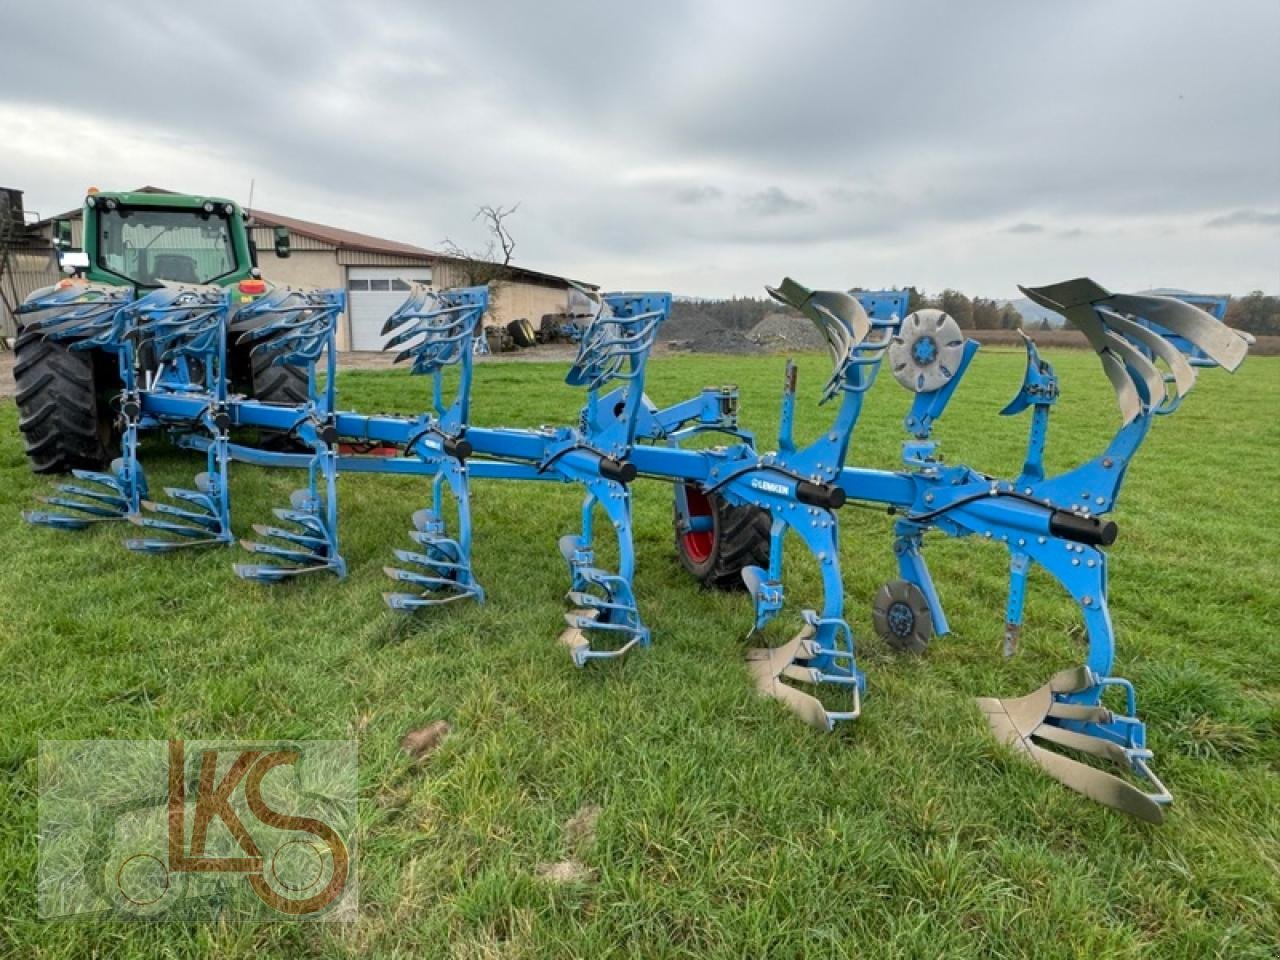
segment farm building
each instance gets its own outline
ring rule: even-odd
[[[411,281],[423,281],[440,288],[474,283],[476,271],[492,276],[493,267],[412,245],[270,212],[254,209],[251,214],[251,234],[260,252],[259,264],[264,278],[275,284],[302,287],[344,288],[348,293],[348,312],[340,319],[337,335],[339,350],[381,350],[381,328],[388,315],[403,302]],[[83,249],[82,214],[78,208],[58,216],[39,219],[26,216],[25,239],[9,243],[9,264],[3,280],[5,299],[19,303],[26,294],[60,278],[51,245],[57,220],[70,221],[72,249]],[[536,326],[543,315],[571,312],[571,299],[580,296],[569,279],[512,265],[504,269],[485,319],[486,326],[526,317]],[[280,228],[288,232],[290,255],[282,259],[271,253]],[[22,223],[21,193],[8,190],[11,201],[10,223]],[[0,334],[11,336],[14,329],[12,317],[0,315]],[[137,193],[168,193],[160,188],[143,187]]]

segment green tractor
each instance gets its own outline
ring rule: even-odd
[[[86,283],[133,287],[138,295],[166,283],[213,284],[232,289],[233,307],[249,302],[267,292],[245,212],[235,202],[220,198],[153,192],[108,193],[91,190],[83,206],[83,255],[71,252],[71,221],[54,220],[53,242],[68,277],[61,284]],[[20,424],[32,469],[38,473],[61,473],[76,469],[101,469],[109,462],[117,445],[117,416],[113,411],[122,384],[113,357],[96,350],[77,350],[20,326],[15,346],[15,375]],[[269,359],[257,360],[237,336],[248,327],[236,323],[233,315],[228,346],[233,390],[271,403],[300,404],[307,398],[306,372],[300,367],[269,365]],[[289,257],[289,234],[284,228],[275,228],[275,255]],[[142,356],[142,364],[153,372],[160,367],[156,357]]]

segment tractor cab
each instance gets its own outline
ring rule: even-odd
[[[83,253],[70,251],[70,231],[55,224],[55,242],[62,252],[63,266],[92,282],[114,285],[130,285],[140,292],[158,287],[165,282],[239,287],[237,301],[244,302],[267,291],[257,264],[257,251],[248,228],[247,215],[235,202],[221,198],[147,192],[108,193],[90,190],[83,208]],[[289,237],[276,232],[276,256],[289,256]]]
[[[246,214],[234,201],[218,198],[148,191],[103,192],[90,188],[83,204],[83,249],[75,249],[73,225],[69,219],[53,220],[52,240],[62,272],[73,275],[27,298],[34,303],[56,291],[74,299],[82,289],[91,301],[109,301],[129,287],[135,300],[168,283],[219,286],[228,292],[226,377],[233,392],[273,404],[299,406],[307,397],[307,370],[296,363],[278,363],[272,354],[256,350],[250,333],[263,318],[245,309],[268,292],[268,283],[262,279]],[[94,343],[45,338],[36,312],[22,309],[16,345],[19,413],[37,472],[99,469],[107,463],[123,422],[121,392],[125,385],[116,355]],[[140,368],[159,378],[167,369],[150,345],[136,357]],[[276,227],[274,239],[276,256],[290,255],[288,230]],[[269,443],[287,443],[287,437],[263,435]],[[167,375],[189,379],[171,363]]]

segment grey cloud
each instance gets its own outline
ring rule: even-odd
[[[1241,209],[1209,219],[1205,222],[1205,226],[1212,228],[1226,228],[1242,226],[1280,226],[1280,211],[1268,211],[1253,209]]]
[[[777,186],[771,186],[760,191],[742,197],[741,206],[746,211],[760,217],[773,217],[790,213],[804,212],[813,208],[810,202],[792,196]]]
[[[262,207],[431,246],[443,234],[476,246],[471,216],[478,203],[519,201],[519,256],[527,265],[622,286],[699,266],[685,292],[719,295],[753,290],[782,263],[800,262],[845,284],[879,282],[849,270],[883,270],[884,280],[1012,297],[1014,275],[1056,274],[1065,260],[1123,290],[1124,284],[1246,289],[1275,286],[1274,255],[1243,230],[1222,229],[1209,256],[1198,227],[1273,227],[1279,143],[1258,135],[1258,117],[1275,116],[1279,100],[1271,40],[1280,30],[1280,6],[1236,5],[1209,19],[1193,0],[1055,5],[992,0],[981,14],[945,0],[891,5],[863,0],[799,0],[785,7],[718,0],[664,0],[629,6],[546,0],[540,3],[386,4],[375,11],[334,0],[224,1],[214,21],[202,9],[153,0],[131,4],[129,15],[149,28],[131,33],[122,56],[117,13],[107,4],[65,0],[58,4],[7,4],[0,21],[6,35],[33,40],[10,44],[0,65],[0,155],[7,186],[26,187],[33,208],[59,210],[77,203],[83,186],[130,187],[144,182],[206,192],[210,175],[244,192],[253,176]],[[60,36],[56,70],[39,38],[53,35],[61,19],[76,25]],[[1021,226],[1043,226],[1034,244],[1020,242]],[[910,37],[910,46],[875,43],[877,37]],[[32,134],[23,119],[38,116],[45,127]],[[1231,58],[1204,56],[1205,49],[1232,50]],[[1106,245],[1072,243],[1085,233]],[[106,165],[120,182],[100,182]]]
[[[1042,233],[1046,230],[1043,225],[1024,221],[1010,226],[1004,229],[1004,232],[1012,234],[1037,234]]]
[[[866,188],[857,188],[842,185],[825,188],[822,192],[824,199],[845,204],[875,204],[894,200],[893,196],[882,189]]]
[[[675,189],[672,193],[672,197],[677,203],[685,205],[700,205],[721,199],[724,195],[724,191],[712,185],[692,185]]]

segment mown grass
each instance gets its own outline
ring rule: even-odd
[[[17,515],[47,484],[25,468],[12,401],[0,403],[0,805],[0,953],[19,956],[447,956],[1274,957],[1280,940],[1280,499],[1280,360],[1252,359],[1235,378],[1210,370],[1179,413],[1157,424],[1121,496],[1111,589],[1121,672],[1135,680],[1159,770],[1178,798],[1165,825],[1153,829],[1083,800],[992,743],[971,697],[1024,693],[1081,656],[1076,611],[1043,575],[1033,579],[1023,651],[1008,663],[999,654],[1007,561],[1000,550],[978,541],[931,541],[928,554],[954,629],[922,659],[896,659],[870,629],[869,598],[893,572],[889,517],[853,507],[842,512],[845,591],[871,689],[861,721],[823,736],[753,695],[742,657],[750,610],[745,596],[702,592],[680,570],[671,548],[669,487],[637,483],[638,595],[656,643],[622,662],[576,671],[557,642],[566,577],[554,543],[577,522],[578,492],[568,487],[476,482],[476,567],[491,599],[403,620],[382,606],[383,568],[426,494],[422,481],[356,476],[342,480],[342,537],[352,576],[344,583],[311,579],[271,590],[237,581],[228,550],[149,559],[124,552],[118,527],[69,536],[24,526]],[[360,916],[351,924],[41,923],[35,915],[37,741],[41,738],[359,738],[361,799]],[[1021,353],[985,349],[938,430],[949,458],[1009,476],[1020,465],[1026,421],[995,415],[1020,382]],[[775,358],[662,357],[651,366],[650,395],[670,403],[708,383],[739,383],[745,423],[771,444],[783,361]],[[579,398],[557,365],[485,365],[477,370],[475,422],[516,425],[572,421]],[[1091,354],[1052,352],[1066,391],[1051,432],[1051,465],[1061,468],[1099,450],[1116,418],[1110,392]],[[850,460],[894,467],[908,396],[885,376],[871,396]],[[395,372],[343,374],[342,403],[364,410],[417,411],[426,385]],[[234,520],[241,533],[285,501],[296,477],[241,466],[234,469]],[[538,876],[538,865],[567,857],[562,824],[589,803],[602,807],[594,842],[580,852],[592,879],[560,886]],[[769,635],[776,643],[795,630],[799,608],[817,602],[817,572],[795,551],[788,574],[789,609]],[[421,767],[400,753],[401,734],[442,718],[454,731]],[[197,461],[153,444],[144,453],[153,484],[188,484]],[[800,432],[817,431],[825,414],[811,403],[827,361],[802,358]]]

